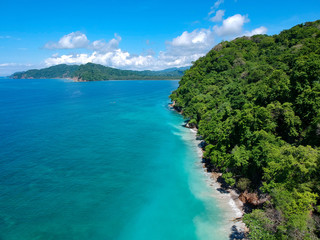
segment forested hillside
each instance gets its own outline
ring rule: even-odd
[[[72,65],[61,64],[57,65],[42,69],[32,69],[27,71],[21,72],[17,72],[10,76],[10,77],[15,79],[28,78],[33,78],[37,79],[46,78],[71,78],[79,67],[78,65]]]
[[[250,239],[319,239],[320,185],[320,48],[320,20],[317,21],[300,24],[275,36],[260,35],[238,38],[229,42],[223,42],[214,47],[207,55],[197,60],[181,79],[179,88],[171,94],[171,98],[175,103],[175,108],[182,112],[184,116],[190,119],[189,124],[197,127],[206,144],[204,157],[210,162],[212,168],[223,173],[223,178],[230,187],[237,187],[240,191],[252,193],[267,200],[253,206],[254,210],[243,217],[250,230]]]
[[[104,66],[98,64],[88,63],[84,65],[80,65],[73,75],[75,77],[79,79],[88,81],[105,80],[135,80],[152,79],[156,80],[167,79],[180,79],[183,74],[185,69],[181,70],[177,69],[173,69],[168,71],[142,71],[122,70],[114,68]]]
[[[90,63],[82,65],[69,65],[63,64],[57,65],[42,69],[34,69],[23,72],[14,73],[11,77],[16,79],[25,78],[36,78],[40,79],[47,78],[71,78],[78,81],[89,81],[112,80],[155,80],[176,79],[180,79],[185,71],[189,67],[179,68],[175,68],[159,71],[142,71],[122,70],[114,68],[108,67],[98,64]]]

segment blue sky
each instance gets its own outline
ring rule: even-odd
[[[100,0],[82,1],[33,1],[1,0],[0,7],[0,75],[7,75],[22,70],[45,67],[61,63],[74,64],[93,62],[117,68],[142,70],[147,69],[156,70],[174,67],[186,66],[207,52],[222,40],[230,40],[241,35],[264,34],[274,34],[300,23],[320,19],[320,0],[290,1],[274,1],[224,0],[208,1],[200,0],[194,1],[180,0],[172,1],[164,0],[142,1]]]

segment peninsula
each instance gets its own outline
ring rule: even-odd
[[[108,67],[98,64],[90,63],[82,65],[73,65],[61,64],[41,69],[34,69],[22,72],[17,72],[10,76],[10,78],[17,79],[37,79],[60,78],[67,78],[72,79],[75,81],[90,81],[113,80],[167,80],[180,79],[184,72],[190,67],[175,68],[167,69],[159,71],[151,71],[147,70],[143,71],[121,70],[119,69]]]

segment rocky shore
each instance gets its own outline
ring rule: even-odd
[[[222,173],[215,171],[210,164],[203,157],[205,142],[198,135],[198,130],[195,125],[191,124],[187,121],[183,127],[189,128],[194,135],[195,142],[199,149],[198,154],[202,164],[204,172],[208,175],[208,184],[215,189],[213,196],[218,203],[220,208],[224,209],[224,213],[229,223],[227,227],[230,231],[229,239],[247,239],[248,232],[249,230],[246,226],[242,219],[247,207],[251,202],[260,203],[260,201],[256,194],[246,192],[242,193],[235,188],[231,188],[224,182],[222,177]],[[183,110],[175,107],[174,101],[172,104],[168,104],[170,108],[181,114]]]

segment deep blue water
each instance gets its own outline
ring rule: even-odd
[[[22,80],[0,79],[0,240],[69,239],[124,239],[137,240],[150,239],[154,240],[199,239],[227,239],[227,234],[221,230],[222,211],[215,206],[214,199],[208,195],[210,189],[205,182],[205,176],[202,172],[192,135],[189,130],[181,127],[183,120],[180,115],[170,110],[167,105],[169,102],[168,95],[179,86],[177,81],[119,81],[85,82],[77,83],[65,80]]]

